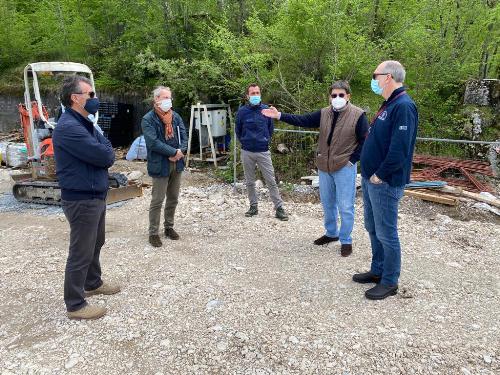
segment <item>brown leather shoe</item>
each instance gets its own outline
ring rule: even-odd
[[[149,243],[154,247],[161,247],[162,245],[162,243],[160,237],[157,235],[150,235],[149,238]]]
[[[67,317],[70,319],[81,320],[79,319],[92,320],[100,318],[105,315],[107,311],[106,308],[97,306],[87,305],[77,311],[67,312]]]
[[[342,257],[346,257],[352,254],[352,244],[341,244],[341,255]]]
[[[108,295],[116,294],[116,293],[120,292],[121,289],[119,285],[107,282],[103,282],[103,283],[99,288],[92,290],[89,291],[85,290],[84,292],[84,296],[86,297],[99,294]]]
[[[165,231],[165,236],[173,240],[178,240],[180,237],[178,233],[172,228],[166,228]]]

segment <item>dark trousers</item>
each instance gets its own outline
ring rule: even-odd
[[[105,200],[95,199],[90,200],[68,201],[62,201],[62,207],[65,215],[70,225],[70,237],[69,252],[66,264],[64,286],[64,298],[67,311],[75,311],[80,309],[86,305],[84,294],[84,290],[92,290],[102,286],[101,273],[101,269],[99,259],[101,248],[105,241],[105,222],[106,204]]]

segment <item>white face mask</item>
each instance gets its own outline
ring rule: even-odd
[[[347,102],[345,98],[342,98],[337,96],[337,97],[332,99],[331,104],[333,108],[337,110],[342,108],[346,106]]]
[[[161,100],[158,106],[163,112],[167,112],[172,106],[172,99],[164,99],[162,100]]]

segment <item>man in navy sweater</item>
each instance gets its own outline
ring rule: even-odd
[[[377,285],[364,293],[368,299],[383,299],[397,293],[401,264],[401,250],[397,227],[398,204],[404,193],[404,186],[409,182],[418,124],[418,115],[416,105],[406,92],[403,83],[405,76],[405,68],[398,61],[384,61],[373,72],[371,85],[373,92],[384,97],[385,100],[372,123],[361,154],[361,168],[365,227],[370,236],[372,253],[371,271],[353,275],[353,281],[360,283],[376,283]]]
[[[258,84],[250,84],[247,88],[246,96],[249,103],[239,108],[236,117],[236,135],[241,144],[242,149],[241,154],[250,206],[249,210],[244,215],[250,217],[258,214],[258,204],[255,186],[255,169],[258,165],[270,193],[276,212],[275,217],[283,221],[288,221],[288,216],[283,207],[283,202],[280,195],[275,178],[269,146],[274,128],[273,120],[264,116],[261,111],[269,107],[261,103],[261,93]]]
[[[61,189],[62,207],[70,226],[70,236],[69,253],[66,265],[64,285],[64,298],[67,310],[67,314],[70,319],[97,319],[106,314],[106,308],[87,304],[85,297],[96,294],[114,294],[120,291],[119,286],[102,280],[99,257],[101,248],[105,241],[105,224],[106,198],[109,185],[108,178],[108,169],[114,162],[114,151],[109,141],[93,127],[94,116],[98,110],[99,102],[92,88],[91,81],[81,76],[71,76],[64,81],[61,94],[61,100],[66,110],[61,116],[53,133],[53,141],[57,175]]]

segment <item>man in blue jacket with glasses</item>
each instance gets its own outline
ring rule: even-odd
[[[360,283],[376,283],[377,285],[365,292],[366,299],[383,299],[397,293],[401,264],[401,250],[397,226],[398,206],[404,192],[404,186],[409,183],[418,124],[418,115],[416,105],[403,87],[406,71],[398,61],[384,61],[375,70],[372,77],[371,86],[373,93],[382,96],[385,100],[372,123],[361,154],[361,168],[365,227],[371,237],[372,259],[370,271],[353,275],[353,281]]]
[[[90,80],[81,76],[71,76],[64,81],[61,94],[61,101],[66,110],[61,116],[53,133],[53,142],[57,176],[61,190],[62,208],[70,226],[70,238],[69,253],[66,264],[64,284],[64,298],[67,310],[67,314],[70,319],[96,319],[105,315],[106,309],[101,306],[87,304],[85,297],[96,294],[114,294],[120,291],[120,286],[101,280],[100,252],[105,240],[105,228],[106,198],[109,186],[107,169],[113,165],[115,157],[111,143],[94,127],[95,116],[99,107],[99,100],[96,96]]]

